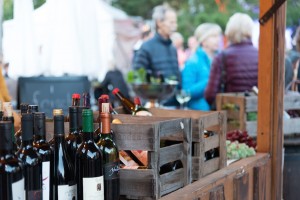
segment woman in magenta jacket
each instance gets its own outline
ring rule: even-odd
[[[206,101],[204,97],[204,92],[207,85],[210,71],[211,61],[216,52],[219,48],[219,45],[221,33],[221,28],[217,24],[209,23],[205,23],[198,26],[195,32],[195,35],[198,41],[199,46],[194,54],[186,61],[185,66],[182,72],[182,89],[190,93],[191,95],[191,99],[188,103],[188,108],[196,110],[210,110],[210,106]]]
[[[246,14],[241,13],[237,13],[231,16],[226,26],[225,34],[229,43],[228,47],[214,58],[207,87],[205,91],[205,97],[208,103],[211,105],[214,103],[216,95],[219,92],[239,92],[250,91],[253,86],[257,86],[258,76],[258,51],[253,45],[251,41],[252,35],[253,24],[253,20]],[[224,85],[223,91],[221,91],[221,85]]]

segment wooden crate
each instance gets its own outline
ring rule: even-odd
[[[235,105],[233,109],[226,110],[227,112],[227,120],[228,118],[227,129],[228,131],[238,129],[243,131],[246,130],[250,136],[256,136],[257,128],[257,121],[247,121],[247,113],[252,112],[257,112],[258,99],[256,95],[244,96],[244,93],[221,93],[223,94],[218,94],[216,99],[217,105],[217,110],[223,110],[224,104],[230,104]],[[283,130],[284,134],[289,134],[300,133],[300,118],[293,118],[289,119],[284,119],[283,124]],[[286,94],[284,97],[284,110],[300,110],[300,95],[290,94]],[[266,106],[268,105],[266,102]]]
[[[124,115],[123,114],[112,116],[121,120],[123,124],[112,124],[112,128],[115,133],[115,140],[118,146],[119,150],[148,150],[148,164],[150,169],[133,170],[129,169],[121,169],[120,173],[121,187],[121,195],[124,195],[131,199],[157,199],[164,195],[174,191],[190,183],[191,181],[191,123],[190,119],[182,118],[143,117]],[[165,164],[177,160],[182,160],[183,168],[160,175],[159,172],[161,166]],[[160,148],[160,139],[168,137],[175,137],[177,136],[183,138],[182,143],[171,145],[166,147]]]
[[[240,160],[228,166],[193,183],[187,186],[161,198],[161,200],[262,200],[271,199],[271,183],[269,178],[271,175],[271,164],[270,155],[266,153],[258,153],[257,155]]]
[[[174,117],[191,118],[192,126],[192,140],[193,144],[192,167],[192,180],[198,180],[201,178],[226,166],[227,157],[226,156],[226,142],[225,138],[226,130],[226,113],[222,111],[207,112],[190,110],[170,110],[155,108],[150,109],[151,113],[155,116],[166,117]],[[218,147],[219,152],[219,156],[209,160],[205,160],[205,152]],[[208,130],[213,131],[216,133],[215,135],[207,138],[204,137],[204,130]],[[176,140],[177,139],[173,137],[168,139]]]
[[[186,118],[174,118],[152,117],[140,117],[120,114],[112,117],[120,119],[123,123],[121,124],[112,124],[112,128],[115,134],[115,140],[119,150],[144,150],[148,151],[148,169],[120,169],[120,194],[129,199],[158,199],[165,195],[191,183],[191,120]],[[160,176],[159,171],[161,166],[167,163],[179,160],[181,161],[184,167],[161,175]],[[166,147],[160,148],[160,139],[169,137],[182,137],[182,143],[171,145]],[[53,122],[47,122],[47,140],[53,137]],[[65,132],[68,133],[69,124],[66,121],[65,126]],[[98,123],[94,123],[95,128],[99,127]]]

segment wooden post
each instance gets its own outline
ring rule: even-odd
[[[283,137],[283,106],[284,84],[284,53],[285,49],[284,45],[285,41],[285,15],[286,3],[281,6],[281,7],[266,24],[260,27],[259,59],[259,75],[258,86],[259,90],[258,107],[258,125],[257,130],[258,152],[270,152],[271,158],[271,176],[268,177],[267,184],[271,184],[271,200],[282,200],[282,159]],[[260,0],[260,17],[274,4],[276,0]]]

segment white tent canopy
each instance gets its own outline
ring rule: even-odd
[[[100,0],[91,0],[87,1],[81,0],[47,0],[47,2],[39,8],[32,12],[25,12],[27,18],[32,20],[22,21],[22,27],[23,31],[20,31],[20,22],[15,14],[15,19],[3,22],[3,52],[5,61],[10,62],[10,75],[14,77],[24,76],[49,75],[60,76],[64,74],[85,75],[102,80],[108,69],[113,57],[113,45],[115,37],[114,28],[114,18],[121,19],[128,18],[125,13],[114,8]],[[24,42],[24,48],[16,50]],[[27,27],[31,32],[24,32]],[[37,52],[37,54],[31,53],[28,52]]]

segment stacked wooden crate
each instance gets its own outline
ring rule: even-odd
[[[226,113],[222,111],[205,112],[201,111],[187,110],[170,110],[155,108],[150,109],[151,113],[155,116],[166,117],[175,117],[190,118],[192,127],[192,146],[193,150],[192,159],[192,180],[198,180],[203,177],[209,174],[225,167],[227,159],[226,156],[226,117]],[[208,160],[206,158],[205,153],[216,148],[219,152],[219,156]],[[204,132],[205,130],[209,131],[213,131],[215,134],[209,137],[205,137]]]
[[[228,131],[238,129],[243,131],[247,131],[250,136],[256,136],[257,122],[256,120],[251,121],[247,119],[247,115],[251,112],[253,113],[257,112],[258,99],[256,95],[245,96],[244,93],[224,93],[218,94],[216,99],[217,105],[217,110],[227,110],[227,117],[228,121],[227,126]],[[291,94],[286,94],[284,97],[284,111],[293,110],[300,110],[300,94],[295,93]],[[283,130],[284,134],[300,133],[300,118],[292,118],[288,119],[284,118],[283,125]],[[266,102],[266,106],[268,106],[268,102]]]

